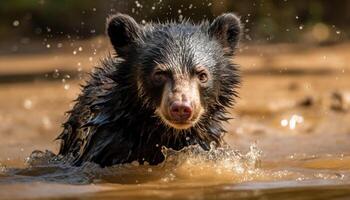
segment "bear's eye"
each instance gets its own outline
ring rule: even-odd
[[[206,83],[207,82],[209,78],[208,77],[208,73],[204,70],[197,72],[197,76],[200,82],[202,83]]]
[[[155,71],[152,76],[153,81],[155,85],[161,85],[167,80],[168,76],[168,74],[164,71]]]

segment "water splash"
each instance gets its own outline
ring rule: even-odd
[[[172,170],[169,176],[165,177],[163,181],[169,181],[176,180],[176,178],[204,179],[208,179],[220,181],[225,181],[230,180],[235,182],[253,178],[252,174],[258,174],[261,160],[262,151],[257,148],[256,144],[252,144],[248,152],[244,154],[239,151],[231,149],[229,146],[217,147],[211,144],[211,148],[208,152],[197,146],[191,146],[179,151],[177,151],[163,147],[163,154],[165,155],[166,159],[163,165],[167,168]]]
[[[249,151],[245,153],[232,149],[228,146],[218,147],[211,145],[211,149],[208,151],[203,150],[200,146],[190,146],[179,151],[177,151],[163,147],[162,151],[166,158],[164,162],[156,166],[152,166],[147,164],[141,165],[135,162],[102,168],[97,164],[87,162],[78,167],[71,166],[68,161],[72,158],[59,156],[49,151],[34,151],[26,160],[27,167],[23,169],[19,169],[4,167],[0,167],[0,183],[19,182],[46,182],[76,184],[105,183],[134,184],[143,184],[147,183],[160,184],[174,184],[185,183],[205,185],[209,185],[241,183],[249,181],[259,182],[287,180],[301,182],[299,181],[322,180],[343,181],[348,179],[344,174],[335,174],[330,171],[324,170],[306,170],[303,168],[286,168],[281,165],[266,168],[266,161],[263,167],[261,161],[262,151],[254,144],[250,146]]]
[[[7,169],[6,174],[12,177],[13,180],[22,182],[33,181],[60,182],[78,184],[98,183],[103,182],[132,183],[142,183],[152,181],[170,182],[174,181],[193,180],[201,180],[212,179],[217,182],[230,180],[234,182],[253,178],[252,174],[257,173],[260,163],[261,151],[254,145],[251,146],[249,152],[244,154],[236,150],[231,149],[227,146],[221,147],[215,147],[215,145],[211,145],[211,149],[208,151],[203,150],[200,146],[196,145],[185,148],[179,151],[177,151],[163,147],[163,153],[166,158],[164,162],[156,166],[134,164],[135,162],[103,168],[96,164],[86,162],[82,166],[76,167],[69,165],[69,158],[58,156],[49,151],[34,151],[26,160],[27,168],[23,169]]]
[[[250,151],[245,154],[241,153],[240,151],[231,149],[229,146],[217,147],[212,143],[209,151],[205,151],[197,145],[187,147],[179,151],[177,151],[163,147],[162,151],[166,159],[164,163],[165,165],[169,164],[175,164],[190,163],[195,164],[212,162],[220,168],[224,168],[240,172],[247,170],[253,170],[259,167],[262,151],[257,148],[256,144],[250,145]]]
[[[25,161],[26,163],[29,167],[42,166],[53,164],[58,162],[57,161],[59,160],[57,156],[52,152],[47,150],[46,151],[34,150],[29,157],[27,157]]]

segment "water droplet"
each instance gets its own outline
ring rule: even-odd
[[[82,47],[79,47],[78,50],[79,51],[81,52],[83,49]]]
[[[44,127],[44,128],[48,130],[52,128],[52,123],[49,117],[48,116],[44,116],[42,119],[42,123]]]
[[[31,100],[29,99],[25,99],[23,103],[23,107],[28,110],[32,108],[33,104]]]
[[[299,27],[299,30],[302,30],[304,28],[301,24]]]
[[[65,90],[69,90],[70,89],[70,85],[69,84],[65,84],[64,87]]]
[[[18,20],[14,20],[16,21],[13,21],[13,25],[14,27],[18,27],[20,23]]]
[[[282,125],[280,126],[286,127],[288,124],[288,120],[287,119],[283,119],[284,120],[281,120],[280,124]]]
[[[288,125],[290,129],[293,130],[296,128],[297,124],[303,123],[304,122],[304,118],[302,116],[294,114],[294,115],[291,116],[289,120],[287,119],[282,119],[280,123],[282,127],[287,127]]]
[[[53,75],[52,74],[53,78],[58,78],[60,74],[58,69],[55,69]]]
[[[77,53],[77,51],[75,49],[73,52],[73,55],[76,55]]]
[[[337,30],[336,33],[336,34],[340,35],[338,34],[341,34],[341,31],[339,30]]]
[[[144,6],[137,1],[135,1],[136,7],[141,8]]]
[[[50,48],[51,46],[52,45],[48,44],[47,43],[46,48]]]

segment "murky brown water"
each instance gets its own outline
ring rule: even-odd
[[[92,163],[87,163],[81,167],[73,167],[61,165],[57,163],[46,163],[51,156],[50,153],[37,153],[27,168],[21,169],[7,168],[2,170],[2,175],[0,179],[1,189],[1,198],[20,199],[26,198],[33,199],[46,198],[51,199],[79,199],[83,197],[87,199],[214,199],[249,199],[259,197],[267,197],[271,199],[293,199],[297,198],[318,199],[328,199],[340,197],[347,197],[350,193],[350,156],[338,155],[329,155],[321,157],[314,156],[308,157],[292,157],[277,161],[266,161],[260,160],[260,151],[252,144],[250,151],[244,154],[228,148],[216,149],[206,152],[197,147],[191,147],[180,152],[166,151],[167,158],[166,162],[158,166],[140,166],[136,163],[106,168],[102,168]]]
[[[47,163],[51,158],[49,153],[43,154],[37,153],[35,158],[27,159],[34,149],[57,151],[57,144],[52,140],[60,130],[60,123],[64,118],[63,112],[70,108],[70,102],[78,94],[78,82],[68,82],[69,88],[60,82],[48,82],[5,84],[0,84],[0,164],[0,199],[214,199],[350,199],[350,115],[347,109],[349,102],[346,98],[350,87],[349,74],[287,75],[246,74],[237,105],[232,112],[235,119],[226,125],[230,133],[225,137],[229,147],[203,152],[196,146],[180,152],[166,151],[168,157],[165,163],[158,166],[140,166],[136,163],[102,169],[91,162],[79,168],[61,165],[52,161]],[[339,103],[333,93],[337,92],[343,100]]]

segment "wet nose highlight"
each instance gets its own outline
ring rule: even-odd
[[[176,101],[172,103],[170,107],[170,113],[172,118],[176,120],[187,120],[191,117],[192,113],[192,108],[189,102],[186,102]]]

